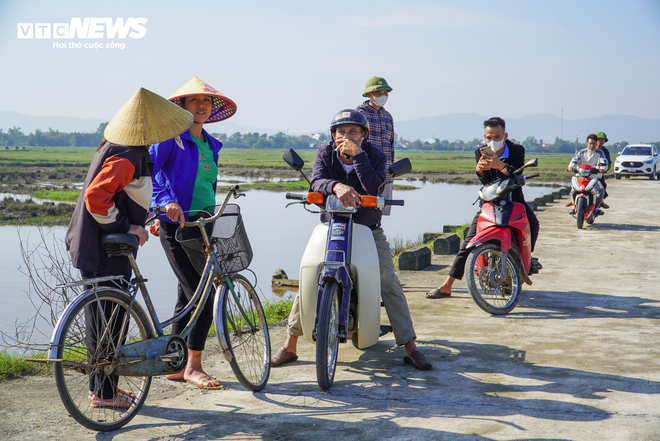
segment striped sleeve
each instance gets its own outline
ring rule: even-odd
[[[119,213],[112,199],[114,195],[122,190],[134,179],[135,167],[128,159],[117,156],[110,156],[104,163],[100,171],[88,187],[85,196],[85,204],[89,212],[98,223],[105,229],[114,230],[111,225],[118,222],[122,223],[127,222],[124,217],[123,222],[118,219]],[[125,229],[128,231],[128,224]]]

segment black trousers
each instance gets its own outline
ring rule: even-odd
[[[122,325],[126,311],[122,309],[118,311],[114,310],[115,303],[109,302],[100,302],[100,304],[93,304],[85,307],[85,343],[88,350],[88,362],[92,364],[103,361],[95,359],[100,354],[104,354],[110,351],[112,347],[118,345],[122,329]],[[82,278],[86,279],[111,275],[122,275],[129,281],[132,273],[129,261],[126,257],[118,256],[110,258],[102,258],[101,266],[97,272],[81,271]],[[101,370],[97,370],[89,379],[89,389],[97,398],[106,399],[113,399],[117,391],[118,375],[107,375]],[[110,324],[110,335],[106,335],[102,332],[106,323]],[[116,287],[115,283],[109,281],[98,284],[104,286]],[[84,289],[92,289],[92,285],[85,285]],[[102,346],[101,351],[98,346]]]
[[[190,300],[194,295],[201,278],[182,246],[176,239],[175,235],[178,225],[160,221],[160,240],[170,265],[178,280],[177,297],[174,314],[177,314],[184,310]],[[196,323],[192,328],[187,338],[187,343],[190,350],[200,351],[204,349],[208,333],[213,320],[213,294],[207,300]],[[192,314],[192,310],[172,325],[172,334],[180,334],[188,323]]]
[[[469,255],[472,250],[467,248],[468,245],[472,238],[476,235],[477,229],[477,223],[480,213],[479,211],[474,218],[469,228],[465,238],[462,242],[458,253],[449,272],[449,276],[458,279],[462,279],[465,269],[466,262]],[[533,210],[525,203],[524,203],[526,214],[530,224],[531,246],[532,253],[534,250],[536,241],[537,241],[539,229],[539,222]]]

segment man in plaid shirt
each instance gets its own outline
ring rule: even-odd
[[[392,115],[383,107],[388,99],[388,95],[392,90],[384,78],[380,77],[372,77],[367,82],[363,96],[369,99],[357,107],[357,110],[365,116],[369,123],[369,142],[376,148],[384,152],[387,160],[386,165],[386,170],[389,170],[389,166],[394,162],[395,151],[394,138],[394,125]],[[392,199],[392,182],[387,182],[381,195],[387,199]],[[382,212],[383,215],[389,215],[391,207],[387,205]]]

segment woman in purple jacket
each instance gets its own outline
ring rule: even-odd
[[[205,123],[216,122],[229,118],[236,112],[236,104],[231,100],[195,76],[168,99],[191,113],[194,118],[193,126],[181,135],[167,141],[152,145],[149,151],[154,164],[152,205],[163,207],[166,213],[157,228],[151,230],[159,237],[169,262],[178,280],[177,298],[174,313],[177,314],[183,310],[193,296],[200,280],[199,273],[180,244],[175,238],[176,229],[189,218],[197,215],[199,211],[214,206],[218,172],[218,154],[223,145],[202,128]],[[166,376],[171,380],[184,380],[203,389],[222,389],[221,384],[203,371],[201,360],[207,336],[213,317],[213,301],[207,301],[195,325],[191,330],[187,338],[189,353],[187,366],[181,373]],[[180,334],[190,319],[191,311],[172,325],[172,334]]]

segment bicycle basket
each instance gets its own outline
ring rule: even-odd
[[[253,254],[238,205],[228,204],[220,218],[215,221],[209,236],[217,258],[221,273],[226,274],[239,272],[245,270],[251,262]],[[200,228],[186,228],[177,230],[176,239],[180,242],[198,273],[202,273],[206,260]],[[207,225],[207,234],[210,231]],[[184,234],[187,229],[190,233]]]

